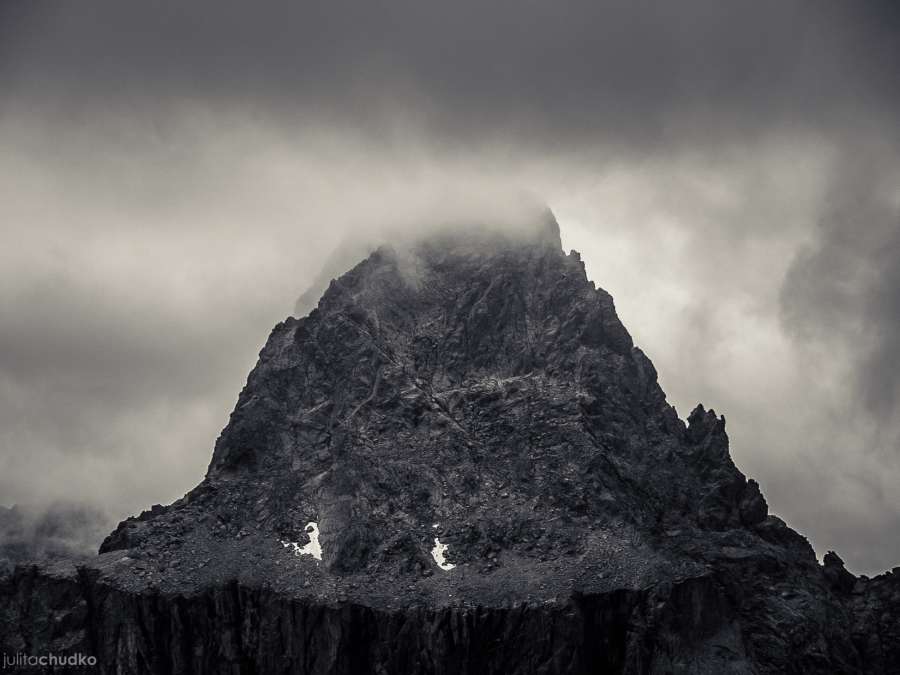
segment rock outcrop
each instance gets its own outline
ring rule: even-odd
[[[900,673],[900,573],[856,579],[831,552],[820,566],[809,543],[769,511],[759,485],[742,474],[730,459],[724,418],[699,405],[684,423],[666,401],[654,368],[618,319],[611,297],[588,281],[578,253],[563,254],[553,215],[545,214],[526,231],[467,229],[428,237],[402,248],[381,247],[328,287],[315,310],[276,325],[216,446],[205,480],[180,500],[124,521],[105,539],[98,557],[82,564],[20,566],[0,579],[0,644],[6,652],[79,651],[97,656],[102,673]]]

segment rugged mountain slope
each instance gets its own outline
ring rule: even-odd
[[[428,237],[403,249],[381,248],[329,286],[315,311],[275,327],[218,442],[205,480],[181,500],[125,521],[104,541],[100,557],[75,571],[63,565],[17,570],[0,587],[5,650],[64,647],[96,654],[108,672],[565,673],[611,672],[770,673],[900,672],[900,574],[857,580],[832,553],[820,567],[808,542],[770,514],[756,482],[746,479],[730,460],[724,419],[698,405],[685,424],[667,403],[652,365],[618,320],[611,297],[588,281],[577,253],[563,254],[553,216],[545,213],[527,232],[475,229]]]

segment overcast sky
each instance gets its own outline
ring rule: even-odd
[[[85,500],[120,516],[179,497],[202,478],[216,438],[271,327],[286,316],[340,241],[369,241],[384,227],[412,229],[455,217],[481,215],[524,191],[550,204],[558,214],[566,247],[581,249],[591,278],[613,294],[623,321],[657,366],[663,387],[683,417],[698,401],[726,415],[735,462],[760,481],[771,509],[812,539],[819,553],[836,548],[853,570],[871,572],[900,564],[900,87],[900,5],[894,2],[684,0],[680,2],[404,1],[231,1],[0,0],[0,503]]]

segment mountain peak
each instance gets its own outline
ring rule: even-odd
[[[851,641],[847,625],[858,635],[897,635],[877,622],[895,587],[893,579],[857,580],[830,554],[821,568],[808,542],[769,512],[758,483],[743,476],[731,460],[724,418],[699,405],[684,423],[668,404],[652,364],[619,321],[612,298],[588,280],[578,253],[563,254],[556,219],[546,210],[539,218],[488,226],[472,223],[429,230],[379,248],[327,285],[316,306],[275,326],[215,447],[205,480],[181,500],[126,520],[105,540],[94,570],[120,594],[176,593],[234,611],[242,617],[241,641],[260,616],[275,617],[279,629],[259,632],[299,640],[270,651],[284,654],[322,643],[322,654],[354,653],[360,661],[322,662],[296,672],[400,672],[425,649],[436,662],[462,647],[474,661],[451,672],[862,672],[861,664],[890,663],[890,637],[868,647]],[[193,629],[221,653],[238,653],[259,636],[238,645],[219,643],[236,632],[230,624]],[[282,670],[268,653],[241,656],[264,672]],[[156,639],[151,631],[130,636],[135,645]],[[799,624],[805,629],[784,640],[783,627]],[[181,626],[183,621],[161,617],[154,626]]]
[[[601,578],[636,584],[647,560],[684,571],[699,569],[689,557],[649,545],[661,528],[740,528],[743,521],[764,519],[753,489],[730,461],[723,427],[692,425],[690,434],[665,399],[652,365],[619,321],[611,296],[588,281],[579,255],[562,253],[556,219],[546,210],[526,223],[446,228],[398,245],[381,247],[329,285],[314,311],[276,326],[216,446],[206,480],[181,503],[123,525],[104,543],[104,552],[124,548],[158,548],[172,518],[189,521],[184,512],[227,514],[225,521],[190,538],[206,542],[223,566],[241,549],[242,531],[264,549],[280,542],[311,546],[311,525],[321,548],[320,581],[359,577],[393,595],[412,580],[447,571],[442,565],[455,565],[451,582],[457,598],[546,596],[547,564],[560,565],[585,588],[602,587]],[[625,541],[639,542],[649,558],[640,565]],[[430,552],[437,537],[444,557],[437,568]],[[490,575],[503,567],[505,583],[491,584]],[[695,466],[709,466],[709,478],[698,479]],[[608,577],[598,576],[600,560]]]
[[[559,224],[550,208],[528,202],[513,209],[503,211],[503,216],[493,220],[486,220],[474,217],[458,218],[443,222],[438,221],[415,229],[387,227],[368,234],[357,233],[341,242],[324,262],[320,271],[297,300],[294,310],[294,317],[304,317],[314,308],[331,283],[377,250],[382,255],[401,256],[409,263],[415,260],[418,251],[426,249],[454,249],[463,254],[480,257],[497,254],[505,250],[534,248],[561,251],[562,247]]]

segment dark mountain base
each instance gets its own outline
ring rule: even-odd
[[[123,591],[102,582],[87,568],[71,574],[49,574],[33,568],[20,568],[0,584],[3,648],[6,653],[80,652],[97,656],[100,665],[83,672],[183,674],[192,673],[272,673],[354,675],[389,673],[454,674],[579,673],[900,673],[900,645],[895,613],[892,635],[874,614],[853,617],[844,606],[810,619],[771,613],[728,575],[710,575],[638,590],[621,589],[601,594],[574,594],[569,600],[537,606],[380,610],[350,602],[323,604],[233,582],[187,595]],[[892,596],[896,613],[900,587],[896,579],[882,579],[883,602]],[[861,596],[849,602],[861,610],[866,603]],[[797,602],[785,597],[784,608]]]

